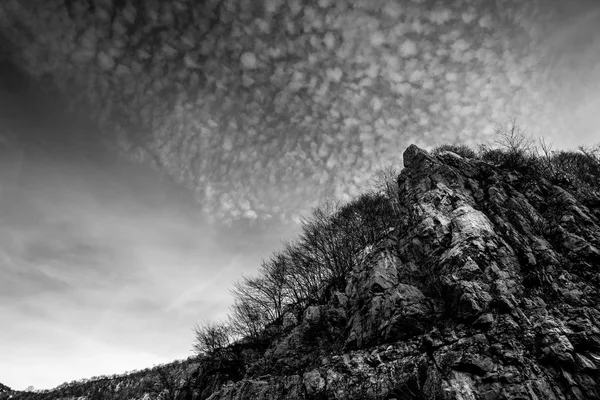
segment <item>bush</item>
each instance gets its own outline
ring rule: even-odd
[[[432,154],[436,156],[446,151],[452,152],[464,158],[471,159],[477,158],[477,153],[472,149],[466,145],[458,144],[452,144],[454,145],[447,144],[437,146],[437,147],[432,150]]]
[[[546,177],[555,184],[564,186],[569,188],[576,197],[594,213],[600,206],[600,144],[591,149],[580,148],[580,152],[572,151],[562,151],[554,153],[549,160],[551,167]]]
[[[537,158],[532,154],[528,153],[522,149],[512,150],[493,148],[489,148],[484,145],[479,147],[479,159],[501,168],[515,170],[521,172],[531,173],[539,171]]]
[[[495,138],[494,142],[495,146],[491,147],[488,145],[480,145],[478,149],[478,158],[501,168],[506,168],[528,173],[538,171],[537,158],[535,153],[536,149],[530,136],[523,130],[517,126],[514,120],[509,127],[498,127],[495,132]]]
[[[523,130],[518,127],[513,120],[512,125],[506,128],[500,127],[496,129],[494,144],[498,147],[491,147],[487,145],[480,145],[478,149],[478,158],[501,168],[509,169],[524,173],[531,178],[540,174],[541,170],[547,167],[542,162],[530,136]],[[544,147],[544,151],[549,151],[548,147]]]
[[[503,150],[499,149],[488,148],[488,147],[484,145],[480,145],[478,151],[478,158],[484,161],[494,165],[498,166],[503,164],[505,160],[505,153]]]
[[[555,154],[550,160],[557,171],[560,171],[564,174],[569,175],[582,183],[593,186],[598,186],[600,183],[600,159],[592,152],[585,152],[588,150],[584,148],[581,152],[567,151],[562,151]]]

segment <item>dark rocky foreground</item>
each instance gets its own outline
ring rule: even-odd
[[[229,363],[226,358],[192,362],[178,381],[188,386],[167,398],[254,399],[449,399],[471,400],[522,399],[600,399],[600,311],[598,302],[600,287],[600,200],[597,190],[585,190],[566,179],[550,181],[532,169],[501,166],[478,159],[469,159],[447,151],[434,156],[413,145],[404,152],[404,168],[398,178],[399,211],[397,225],[381,240],[358,254],[345,291],[333,293],[327,303],[307,307],[299,321],[285,317],[284,330],[270,339],[265,352],[243,367]],[[140,389],[124,397],[118,390],[105,393],[106,398],[143,398],[145,393]],[[67,398],[67,392],[50,392],[37,398]],[[26,398],[24,393],[13,398]]]

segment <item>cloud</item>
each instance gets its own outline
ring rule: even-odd
[[[99,170],[80,165],[50,166],[33,162],[21,177],[11,197],[0,198],[0,316],[2,327],[0,334],[0,374],[3,383],[19,390],[33,384],[37,388],[50,388],[63,382],[102,374],[111,374],[190,356],[193,338],[192,329],[198,320],[223,318],[231,302],[229,287],[243,273],[252,273],[285,236],[282,230],[263,231],[250,226],[227,229],[209,224],[194,205],[181,200],[177,194],[127,168]]]

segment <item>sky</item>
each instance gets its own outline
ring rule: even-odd
[[[543,10],[532,17],[518,8],[535,2],[506,1],[502,17],[489,12],[489,2],[460,0],[425,7],[430,1],[313,1],[308,7],[294,0],[264,2],[264,7],[251,8],[261,1],[223,1],[229,6],[211,7],[218,2],[146,1],[144,13],[136,13],[132,1],[112,15],[109,0],[98,0],[93,10],[78,1],[70,11],[43,0],[5,0],[0,3],[0,63],[10,59],[34,78],[27,86],[2,63],[0,95],[0,382],[16,389],[53,387],[65,381],[138,369],[190,356],[195,322],[223,317],[231,301],[228,290],[243,273],[252,273],[283,241],[298,233],[298,218],[328,196],[344,200],[364,189],[377,166],[401,163],[401,153],[411,142],[425,147],[454,142],[473,144],[494,140],[494,127],[516,116],[531,135],[547,137],[557,149],[598,142],[600,11],[597,0],[541,1]],[[56,84],[70,106],[38,91],[41,80]],[[65,107],[83,110],[90,120],[64,113]],[[190,22],[185,4],[193,4],[197,20]],[[110,151],[101,151],[100,138],[111,143]],[[555,11],[552,19],[543,20],[545,8]],[[115,152],[123,153],[128,161],[116,162]]]
[[[402,149],[412,143],[427,148],[440,143],[457,142],[473,145],[494,140],[495,126],[514,120],[534,137],[545,136],[558,147],[592,143],[598,135],[596,110],[600,103],[599,36],[600,16],[598,1],[510,0],[380,0],[282,0],[144,1],[141,8],[133,1],[119,2],[123,7],[113,7],[113,1],[73,2],[72,8],[41,0],[4,0],[0,9],[0,30],[11,44],[7,53],[34,76],[52,80],[69,97],[71,107],[84,110],[131,160],[151,165],[192,191],[204,211],[219,220],[260,219],[297,219],[300,213],[329,195],[345,200],[362,190],[373,170],[382,164],[400,164]]]
[[[54,387],[66,381],[142,368],[192,356],[192,329],[197,322],[223,318],[231,301],[228,289],[243,274],[252,274],[284,238],[295,232],[296,226],[223,226],[208,223],[200,210],[183,191],[158,179],[153,172],[126,164],[96,164],[29,144],[22,144],[1,152],[0,220],[0,381],[15,389],[24,389],[31,385],[39,389]],[[65,138],[64,132],[57,131],[54,139]]]

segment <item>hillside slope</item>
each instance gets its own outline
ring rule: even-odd
[[[119,375],[94,377],[71,382],[66,382],[51,390],[23,391],[14,391],[8,390],[3,393],[0,385],[0,400],[40,400],[71,399],[75,398],[95,400],[140,399],[146,395],[153,399],[158,398],[181,398],[188,393],[192,393],[192,386],[197,387],[201,385],[197,378],[198,360],[192,357],[186,360],[177,361],[167,364]]]

